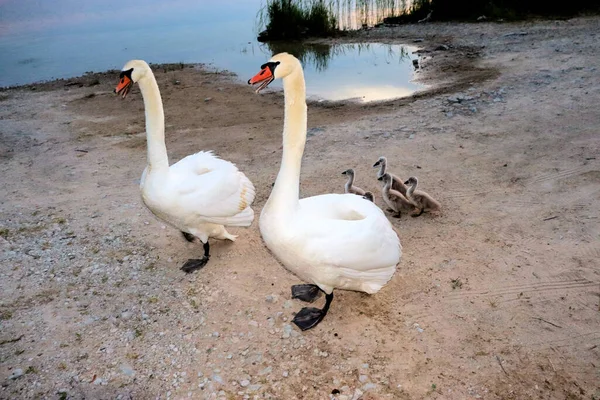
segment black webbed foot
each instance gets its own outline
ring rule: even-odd
[[[203,258],[199,259],[188,259],[188,260],[181,268],[181,270],[187,273],[191,273],[197,270],[201,269],[207,264],[209,260],[209,256],[204,256]]]
[[[320,321],[321,322],[325,315],[322,310],[312,307],[305,307],[300,310],[295,316],[292,322],[295,324],[303,331],[310,329],[317,325]]]
[[[181,231],[183,232],[181,232],[184,237],[188,242],[192,242],[192,243],[198,240],[195,236],[189,233],[185,232]]]
[[[311,303],[315,301],[316,299],[320,297],[321,292],[320,288],[316,285],[312,284],[300,284],[298,285],[293,285],[291,288],[292,294],[292,298]]]
[[[314,327],[321,322],[326,315],[333,299],[333,293],[326,295],[326,302],[323,308],[319,309],[312,307],[306,307],[301,309],[295,316],[292,322],[295,324],[303,331],[310,329]]]

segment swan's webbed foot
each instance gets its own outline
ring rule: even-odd
[[[182,234],[187,241],[192,243],[198,241],[197,237],[189,233],[181,231]]]
[[[421,216],[424,212],[424,208],[419,210],[421,211],[418,214],[416,213],[411,214],[411,217],[417,217]]]
[[[292,298],[311,303],[315,301],[316,299],[320,297],[321,292],[320,288],[316,285],[312,284],[300,284],[298,285],[293,285],[291,288],[292,294]]]
[[[209,259],[209,257],[204,256],[206,257],[204,257],[200,259],[188,259],[188,260],[181,268],[181,270],[187,273],[191,273],[197,270],[201,269],[208,263]]]
[[[333,293],[326,295],[326,302],[323,308],[324,309],[320,309],[312,307],[306,307],[301,309],[295,316],[292,322],[295,324],[303,331],[313,328],[321,322],[326,315],[328,311],[330,305],[333,299]]]
[[[181,270],[187,273],[191,273],[195,271],[203,268],[208,262],[210,258],[209,250],[210,250],[209,242],[207,241],[204,245],[204,256],[200,259],[189,259],[181,268]]]

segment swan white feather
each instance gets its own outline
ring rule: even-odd
[[[160,93],[151,69],[143,60],[132,60],[125,65],[123,71],[131,71],[131,80],[138,83],[143,96],[145,105],[148,154],[148,165],[142,175],[140,186],[142,198],[146,206],[159,218],[180,230],[198,237],[205,244],[209,237],[235,240],[235,236],[228,233],[223,226],[250,226],[254,218],[254,212],[250,206],[255,198],[255,189],[250,181],[235,165],[216,156],[210,151],[203,151],[187,156],[169,167],[164,138],[164,115]]]
[[[374,293],[380,290],[391,278],[401,257],[401,246],[398,236],[384,214],[374,203],[353,194],[326,194],[299,200],[299,179],[302,156],[306,139],[306,108],[304,79],[301,65],[295,57],[284,53],[272,57],[271,62],[276,63],[275,78],[283,78],[285,98],[285,117],[283,139],[283,154],[281,168],[271,195],[261,213],[259,224],[261,234],[267,246],[285,267],[305,281],[313,283],[329,294],[336,288]]]

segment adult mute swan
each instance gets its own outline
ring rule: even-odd
[[[292,286],[292,297],[311,302],[317,298],[321,290],[326,293],[326,302],[322,309],[305,307],[297,313],[293,321],[302,330],[313,328],[324,318],[332,302],[334,288],[376,293],[391,279],[401,256],[401,246],[397,235],[382,211],[373,203],[353,194],[326,194],[299,200],[299,178],[307,131],[307,112],[304,75],[300,62],[292,55],[281,53],[262,66],[259,73],[249,80],[249,84],[258,84],[257,93],[275,79],[283,79],[285,102],[282,163],[273,190],[261,213],[259,221],[260,231],[266,245],[282,263],[288,269],[309,284]]]
[[[120,75],[120,81],[114,92],[126,97],[133,83],[138,83],[144,100],[146,123],[148,165],[142,174],[140,186],[143,202],[158,218],[180,230],[189,242],[200,240],[204,245],[204,256],[199,259],[190,259],[181,268],[184,272],[190,273],[205,266],[210,258],[208,237],[233,241],[238,237],[227,232],[224,226],[250,226],[254,218],[254,213],[250,206],[256,196],[252,182],[234,165],[217,157],[210,152],[200,152],[186,157],[169,167],[164,132],[164,111],[158,86],[152,71],[146,62],[141,60],[131,60],[125,64]]]

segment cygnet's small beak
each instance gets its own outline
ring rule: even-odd
[[[372,167],[375,167],[379,166],[380,162],[378,161],[372,165],[374,166]]]

